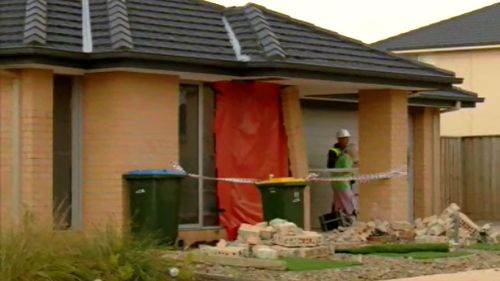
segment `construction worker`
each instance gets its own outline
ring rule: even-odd
[[[355,150],[354,146],[349,144],[350,136],[349,130],[342,129],[337,132],[337,142],[330,150],[328,154],[328,161],[327,166],[328,168],[347,169],[353,168],[355,159],[354,160]],[[355,220],[357,214],[354,194],[352,189],[353,183],[352,181],[334,181],[331,185],[333,189],[333,193],[334,198],[332,206],[332,213],[343,214],[352,222]],[[353,172],[335,172],[331,174],[334,177],[342,177],[351,176]]]

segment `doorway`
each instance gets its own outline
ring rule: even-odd
[[[80,228],[80,222],[81,205],[80,201],[80,166],[81,144],[80,138],[81,120],[81,103],[80,82],[79,78],[65,75],[55,75],[53,82],[53,173],[53,220],[55,229],[61,229]]]

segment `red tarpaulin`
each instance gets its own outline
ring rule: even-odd
[[[272,84],[220,82],[214,84],[217,91],[215,120],[216,150],[216,165],[218,177],[231,177],[268,179],[271,174],[277,177],[288,177],[288,166],[287,143],[281,112],[280,95],[280,86]],[[262,221],[262,208],[259,190],[254,186],[219,182],[217,188],[219,200],[219,208],[225,212],[220,215],[221,223],[227,231],[229,240],[234,240],[237,235],[237,229],[241,223],[256,223]]]

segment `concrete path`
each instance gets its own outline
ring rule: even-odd
[[[490,270],[480,270],[464,272],[449,274],[444,274],[423,276],[417,277],[398,279],[386,280],[389,281],[451,281],[500,281],[500,269],[492,269]]]

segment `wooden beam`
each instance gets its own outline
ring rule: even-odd
[[[298,88],[294,86],[290,86],[283,89],[281,94],[282,100],[282,109],[285,129],[288,141],[288,150],[289,154],[290,168],[293,177],[300,178],[305,178],[308,174],[308,161],[302,117],[300,102],[300,94]],[[304,229],[309,230],[311,226],[310,217],[310,188],[306,187],[304,194]]]

